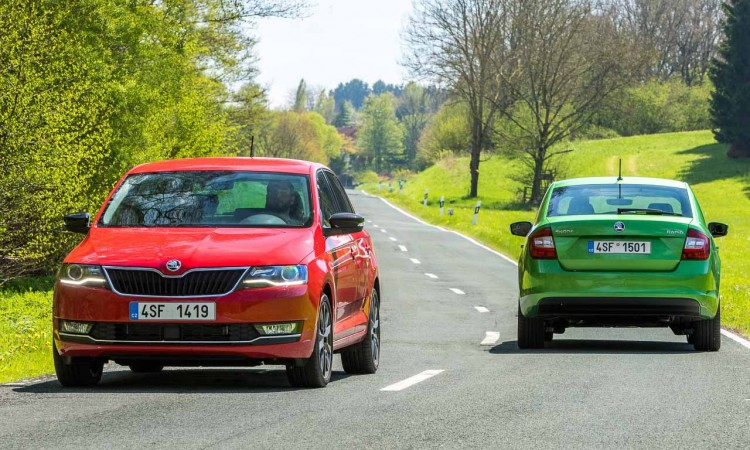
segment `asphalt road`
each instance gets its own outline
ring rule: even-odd
[[[0,386],[0,448],[533,448],[750,448],[750,349],[724,337],[719,353],[699,353],[667,329],[570,329],[544,350],[519,351],[516,344],[516,268],[512,263],[458,235],[416,222],[378,199],[353,192],[352,199],[358,212],[366,216],[382,271],[382,361],[376,375],[347,376],[336,356],[332,383],[325,389],[301,390],[290,388],[282,367],[235,369],[169,369],[157,375],[136,375],[117,365],[110,366],[96,389],[64,389],[52,378]],[[423,381],[407,386],[399,383],[421,373]]]

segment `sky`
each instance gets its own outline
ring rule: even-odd
[[[333,90],[339,83],[358,78],[371,85],[379,79],[387,83],[402,84],[407,78],[407,72],[398,64],[402,54],[400,36],[412,8],[411,0],[312,0],[305,19],[262,19],[254,31],[260,42],[255,49],[259,60],[258,65],[260,73],[257,81],[268,90],[271,106],[277,108],[287,106],[292,92],[296,90],[300,79],[304,78],[308,87],[318,87]]]

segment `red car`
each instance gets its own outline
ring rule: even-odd
[[[333,352],[340,352],[344,369],[349,373],[373,373],[378,369],[380,351],[379,286],[378,267],[369,234],[363,229],[364,218],[356,214],[339,180],[328,168],[314,163],[291,160],[256,158],[204,158],[143,164],[129,171],[113,190],[92,222],[87,212],[65,216],[65,229],[86,234],[85,240],[66,257],[55,283],[53,314],[54,337],[53,354],[58,381],[65,386],[97,385],[107,360],[129,366],[133,372],[158,372],[165,366],[248,366],[262,364],[284,364],[292,386],[323,387],[331,380]]]

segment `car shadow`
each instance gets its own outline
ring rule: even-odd
[[[692,344],[673,342],[644,341],[602,340],[557,339],[546,343],[544,349],[519,349],[516,341],[507,341],[490,349],[489,352],[493,354],[530,354],[551,353],[574,354],[664,354],[687,353],[696,353]]]
[[[111,370],[105,370],[100,383],[94,387],[78,388],[65,388],[56,380],[46,380],[13,389],[15,392],[35,394],[66,393],[87,393],[91,394],[136,393],[253,393],[286,392],[309,389],[292,387],[289,383],[284,369],[270,369],[254,370],[230,368],[225,369],[187,368],[166,369],[162,372],[150,374],[137,374],[124,367]],[[350,376],[343,371],[339,372],[334,371],[329,386]]]

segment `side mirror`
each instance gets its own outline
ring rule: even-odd
[[[515,222],[510,225],[510,230],[512,235],[524,237],[528,235],[533,225],[529,222]]]
[[[365,221],[364,217],[358,215],[353,213],[337,213],[332,215],[329,219],[331,226],[330,228],[324,228],[324,235],[329,236],[355,233],[363,230]]]
[[[713,237],[722,237],[727,235],[728,231],[728,225],[722,223],[712,222],[708,224],[708,228],[710,233]]]
[[[75,213],[64,216],[64,227],[66,231],[78,233],[87,234],[90,228],[90,217],[89,213]]]

